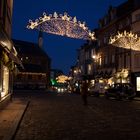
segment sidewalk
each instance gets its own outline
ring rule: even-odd
[[[21,119],[22,119],[22,117],[29,104],[29,102],[24,100],[17,99],[13,99],[9,104],[2,109],[0,111],[0,140],[11,140],[15,134],[16,130],[17,129]]]

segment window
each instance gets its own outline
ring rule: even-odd
[[[7,67],[5,66],[3,66],[3,83],[2,88],[3,86],[3,91],[1,93],[1,97],[3,97],[8,94],[9,86],[9,71]]]
[[[139,66],[140,68],[140,55],[138,54],[137,53],[134,57],[134,66],[138,68]]]
[[[2,16],[2,1],[0,1],[0,19]]]
[[[102,61],[101,56],[99,59],[99,64],[101,67]]]
[[[99,39],[98,42],[98,46],[102,45],[101,44]]]
[[[130,21],[129,18],[127,18],[126,23],[126,25],[130,25]]]
[[[112,61],[110,62],[114,63],[115,61],[115,55],[113,53],[112,57]]]
[[[88,68],[88,74],[91,74],[91,65],[89,63]]]
[[[18,75],[17,76],[17,80],[21,80],[21,78],[22,78],[20,74]]]
[[[105,17],[104,22],[106,26],[107,23],[107,17]]]
[[[28,79],[32,80],[30,79],[32,79],[32,75],[28,75]]]
[[[135,21],[136,21],[140,20],[140,13],[138,14],[136,14],[135,17]]]
[[[119,25],[119,29],[122,29],[123,27],[122,23],[120,21]]]
[[[89,59],[89,52],[87,50],[86,55],[86,59]]]
[[[104,37],[104,43],[107,44],[108,42],[108,37]]]
[[[106,60],[104,61],[106,65],[108,61],[108,59],[106,55],[104,59]]]

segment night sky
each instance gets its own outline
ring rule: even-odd
[[[38,39],[38,31],[36,30],[27,30],[26,26],[29,20],[30,19],[34,20],[42,15],[44,11],[48,14],[52,14],[55,12],[62,14],[66,12],[72,17],[76,16],[78,21],[85,21],[90,30],[91,30],[98,27],[98,20],[104,16],[107,12],[108,8],[110,5],[115,6],[117,6],[122,3],[126,1],[127,0],[22,0],[24,1],[18,0],[14,0],[13,10],[12,37],[12,38],[20,40],[32,42],[37,43]],[[75,64],[76,60],[76,49],[80,48],[81,45],[87,41],[81,40],[68,38],[60,36],[45,33],[43,34],[44,38],[44,42],[43,47],[52,60],[52,68],[62,69],[65,74],[67,74],[68,73],[71,66]]]

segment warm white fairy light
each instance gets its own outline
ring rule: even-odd
[[[69,79],[69,77],[65,75],[61,75],[56,78],[56,79],[58,83],[66,83]]]
[[[118,34],[116,36],[112,37],[110,37],[110,39],[109,43],[114,45],[118,47],[127,48],[125,49],[130,49],[138,51],[140,50],[140,37],[136,36],[138,35],[131,32],[127,32],[125,31],[121,33],[119,31]]]
[[[53,15],[51,14],[48,15],[44,12],[42,17],[38,17],[40,18],[35,20],[36,21],[29,20],[29,24],[27,26],[28,29],[36,29],[41,30],[45,32],[54,34],[59,35],[65,36],[73,38],[83,39],[88,40],[95,40],[94,31],[93,33],[86,27],[85,22],[81,23],[79,20],[78,22],[76,17],[73,18],[71,17],[66,13],[63,14],[65,15],[59,14],[58,15],[55,11]]]

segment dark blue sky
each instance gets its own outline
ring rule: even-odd
[[[87,22],[86,23],[86,24],[91,30],[97,27],[98,27],[98,20],[104,16],[107,12],[109,6],[111,5],[116,6],[126,1],[127,0],[22,0],[24,1],[18,0],[14,0],[13,11],[12,38],[16,39],[33,42],[37,43],[38,39],[38,31],[34,30],[30,30],[26,29],[26,26],[30,18],[31,19],[33,20],[42,16],[43,12],[45,12],[49,14],[53,14],[56,10],[57,13],[62,13],[66,12],[72,17],[76,16],[78,20]],[[76,49],[80,48],[80,47],[85,41],[81,40],[73,39],[44,33],[44,46],[43,46],[49,56],[51,57],[52,61],[52,68],[57,68],[63,70],[67,74],[71,66],[75,64],[76,60]]]

